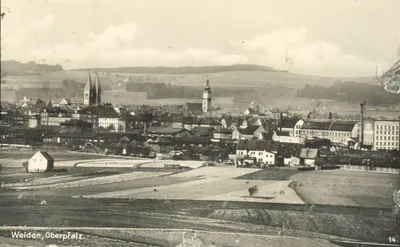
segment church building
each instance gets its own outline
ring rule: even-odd
[[[211,90],[209,84],[209,79],[207,79],[206,86],[203,92],[203,100],[202,105],[203,113],[206,113],[211,111]]]
[[[84,105],[87,106],[97,106],[101,105],[101,87],[98,74],[96,72],[96,78],[94,82],[92,82],[91,76],[89,71],[87,82],[86,85],[84,89]]]

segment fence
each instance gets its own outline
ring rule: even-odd
[[[396,168],[377,167],[373,167],[369,166],[369,167],[364,166],[352,165],[340,165],[341,169],[353,170],[366,171],[376,172],[389,173],[400,174],[400,169]]]

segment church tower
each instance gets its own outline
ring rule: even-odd
[[[84,105],[87,106],[97,106],[101,105],[101,87],[98,74],[96,72],[96,77],[95,82],[92,82],[91,76],[89,71],[87,82],[84,88]]]
[[[91,106],[93,97],[92,87],[93,89],[93,87],[91,79],[90,73],[88,73],[88,78],[86,84],[84,88],[84,105],[87,106]]]
[[[94,104],[97,106],[101,105],[101,87],[99,77],[96,71],[96,79],[94,85],[95,98],[94,99]]]
[[[211,90],[209,84],[209,79],[207,79],[206,86],[204,89],[203,94],[203,100],[202,105],[203,113],[206,113],[210,111],[211,109]]]

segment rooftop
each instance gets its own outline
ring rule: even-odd
[[[273,151],[277,151],[278,146],[277,143],[273,142],[274,141],[256,140],[240,140],[237,147],[237,150],[245,150],[264,151],[269,151],[269,152]]]

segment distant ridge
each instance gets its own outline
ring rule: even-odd
[[[18,61],[12,60],[3,60],[5,61],[1,61],[1,77],[4,77],[10,75],[17,75],[15,76],[24,75],[40,75],[45,74],[51,72],[62,71],[63,69],[60,65],[56,64],[58,65],[37,64],[36,62],[32,61],[27,63],[23,63]]]
[[[274,69],[275,68],[265,66],[248,64],[234,64],[236,65],[218,66],[202,66],[196,67],[192,66],[176,67],[127,67],[105,68],[95,68],[73,69],[78,71],[87,70],[95,70],[104,72],[115,73],[122,73],[151,74],[195,74],[214,73],[232,71],[251,71],[284,72],[289,72],[287,71],[282,71]]]

